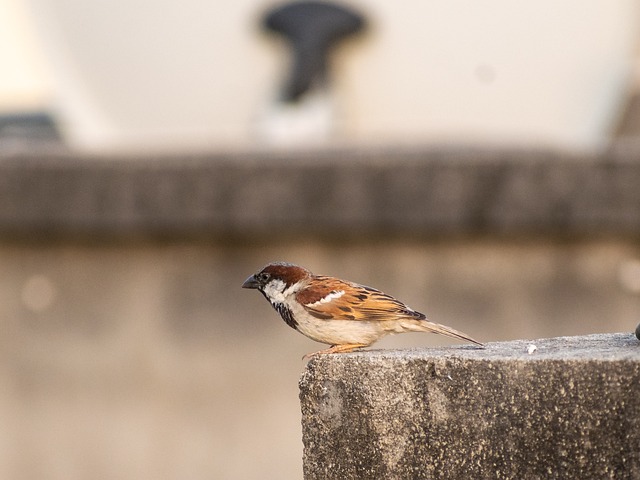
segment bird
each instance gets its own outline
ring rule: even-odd
[[[429,321],[424,314],[414,310],[395,298],[374,288],[328,276],[315,275],[306,268],[288,262],[272,262],[244,281],[242,288],[258,290],[280,315],[286,324],[314,341],[330,345],[329,348],[305,355],[305,360],[320,354],[345,353],[367,347],[386,335],[408,332],[431,332],[467,341],[480,346],[484,344],[464,333],[447,326]]]

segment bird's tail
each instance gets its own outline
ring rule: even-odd
[[[483,344],[464,333],[447,326],[436,323],[426,320],[418,320],[402,325],[408,330],[414,331],[429,332],[439,334],[471,342],[482,347]]]

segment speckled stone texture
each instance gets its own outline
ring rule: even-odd
[[[640,341],[631,333],[622,333],[493,343],[481,349],[465,345],[442,348],[401,351],[377,350],[312,358],[300,380],[304,451],[304,479],[553,479],[640,479]]]

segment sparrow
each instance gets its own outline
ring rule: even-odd
[[[344,353],[369,346],[385,335],[409,332],[431,332],[483,345],[468,335],[449,327],[429,321],[424,314],[414,310],[393,297],[374,288],[328,276],[315,275],[305,268],[289,263],[277,262],[266,265],[263,269],[246,279],[241,288],[257,289],[271,304],[289,326],[311,339],[324,344],[330,344],[330,348],[306,355],[305,359],[319,354]]]

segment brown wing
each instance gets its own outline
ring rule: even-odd
[[[373,321],[388,320],[396,318],[409,317],[417,319],[426,319],[425,315],[410,308],[387,294],[373,288],[343,281],[335,278],[318,276],[311,279],[307,287],[297,294],[296,298],[312,316],[322,319],[351,320],[364,320]]]

